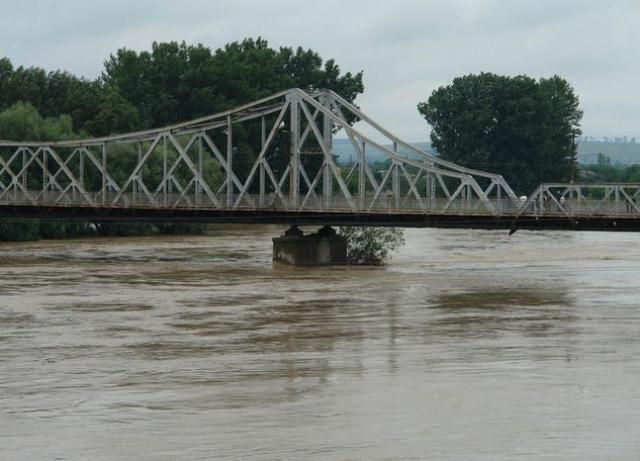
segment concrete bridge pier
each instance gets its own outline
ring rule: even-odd
[[[324,226],[316,233],[305,235],[297,226],[293,225],[281,236],[273,239],[273,261],[293,265],[309,266],[328,265],[341,265],[347,263],[347,245],[346,238],[337,234],[335,230],[329,226]]]

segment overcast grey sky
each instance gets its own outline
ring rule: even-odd
[[[92,79],[99,75],[104,60],[118,48],[149,49],[152,41],[184,40],[189,43],[200,42],[214,49],[232,41],[261,36],[273,46],[301,46],[315,50],[325,59],[334,58],[344,71],[364,71],[366,92],[357,101],[366,112],[400,136],[411,141],[427,140],[428,126],[417,113],[416,104],[425,100],[433,90],[460,75],[485,71],[506,74],[526,74],[536,77],[558,74],[571,82],[579,95],[585,113],[582,124],[585,134],[596,136],[640,136],[640,0],[396,0],[392,1],[302,0],[110,0],[106,1],[74,0],[0,0],[0,55],[9,57],[15,65],[38,66],[51,70],[60,68]]]

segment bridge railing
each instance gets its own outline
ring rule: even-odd
[[[566,183],[544,183],[538,187],[526,201],[518,212],[518,215],[531,215],[538,216],[553,215],[573,217],[588,216],[607,216],[616,215],[626,217],[634,215],[640,215],[640,184],[632,183],[605,183],[601,184],[591,183],[578,184]]]
[[[12,206],[63,207],[79,207],[101,209],[125,208],[148,209],[180,209],[260,211],[351,213],[424,214],[474,214],[479,215],[526,216],[590,217],[601,216],[640,217],[640,185],[620,184],[597,185],[543,184],[518,208],[510,198],[491,199],[493,210],[487,210],[484,201],[477,198],[459,198],[455,200],[439,197],[418,199],[409,197],[399,198],[393,195],[366,194],[362,197],[348,198],[341,196],[326,197],[318,194],[307,197],[292,197],[274,193],[234,195],[230,197],[223,193],[217,193],[211,197],[204,194],[186,194],[170,193],[154,198],[139,192],[121,194],[115,191],[99,192],[82,192],[75,190],[61,191],[37,191],[5,190],[0,197],[0,205]]]
[[[0,198],[0,205],[51,207],[80,207],[100,209],[111,208],[227,210],[251,210],[313,212],[358,213],[453,214],[469,213],[480,214],[491,214],[486,208],[484,201],[476,198],[461,198],[454,200],[446,198],[398,198],[392,195],[381,195],[371,194],[350,199],[340,196],[327,197],[320,195],[305,197],[292,197],[274,193],[261,195],[237,194],[230,197],[222,193],[215,194],[211,197],[201,194],[187,194],[169,193],[153,199],[141,193],[129,193],[121,194],[113,191],[101,192],[80,192],[73,190],[63,192],[55,191],[31,191],[9,190],[4,192]],[[492,200],[493,207],[501,213],[514,213],[518,211],[509,198]]]

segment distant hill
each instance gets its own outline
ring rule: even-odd
[[[581,141],[578,145],[578,155],[579,163],[588,164],[596,163],[598,153],[602,153],[610,158],[612,163],[621,165],[640,164],[640,143],[624,142],[585,141]]]
[[[598,153],[602,153],[610,158],[613,164],[623,165],[640,164],[640,143],[624,142],[611,142],[584,140],[578,144],[578,162],[584,164],[592,164],[597,162],[597,157]],[[333,147],[334,153],[338,156],[340,163],[349,164],[357,157],[349,139],[334,138]],[[383,152],[369,147],[366,154],[369,163],[382,160],[386,158]],[[429,142],[413,142],[411,144],[424,151],[437,155]],[[401,148],[399,153],[404,155],[413,156],[411,152]],[[385,145],[385,147],[391,150],[392,145]]]
[[[333,143],[333,150],[335,155],[337,155],[340,163],[347,164],[352,163],[356,158],[356,154],[349,139],[334,138]],[[384,152],[368,146],[367,147],[366,155],[368,163],[384,160],[386,159]],[[426,142],[416,142],[411,144],[422,150],[435,155],[435,151],[431,147],[430,143]],[[414,153],[406,148],[399,147],[399,154],[411,157],[415,157]],[[392,150],[392,145],[384,145],[385,148]]]

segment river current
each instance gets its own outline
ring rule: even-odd
[[[616,233],[506,232],[424,229],[406,230],[406,244],[385,267],[296,268],[271,265],[271,242],[284,228],[221,226],[207,236],[67,240],[0,244],[0,461],[65,460],[352,459],[360,460],[415,459],[576,459],[640,459],[640,235]]]

